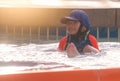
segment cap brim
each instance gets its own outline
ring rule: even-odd
[[[78,21],[78,19],[71,17],[65,17],[61,19],[61,23],[65,24],[69,21]]]

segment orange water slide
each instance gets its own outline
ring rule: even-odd
[[[58,71],[59,70],[55,71],[45,71],[39,72],[41,71],[37,72],[26,72],[22,73],[21,71],[21,73],[7,74],[1,74],[0,77],[0,81],[120,81],[120,68],[117,68],[113,69],[102,69],[86,70],[80,70],[82,69],[76,70],[66,70],[60,71],[62,70]]]

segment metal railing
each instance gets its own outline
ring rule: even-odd
[[[48,27],[32,26],[16,25],[0,25],[0,43],[40,43],[44,41],[44,42],[47,41],[59,41],[62,37],[66,35],[67,32],[66,31],[65,27]],[[111,37],[111,30],[110,27],[105,27],[107,31],[105,31],[107,37],[102,37],[100,36],[101,34],[100,27],[95,27],[96,30],[94,31],[96,32],[95,35],[99,42],[100,41],[109,41],[107,42],[111,41],[114,42],[114,41],[116,42],[120,40],[120,35],[119,33],[120,29],[118,28],[114,31],[112,31],[113,34],[115,31],[115,37]],[[103,31],[102,33],[104,33]],[[104,34],[102,35],[104,36]]]

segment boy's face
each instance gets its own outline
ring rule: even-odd
[[[81,24],[79,21],[68,21],[66,24],[66,28],[68,33],[72,35],[78,34],[77,33]]]

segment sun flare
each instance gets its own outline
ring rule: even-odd
[[[32,4],[38,5],[51,6],[57,6],[62,5],[62,1],[58,0],[31,0]]]

